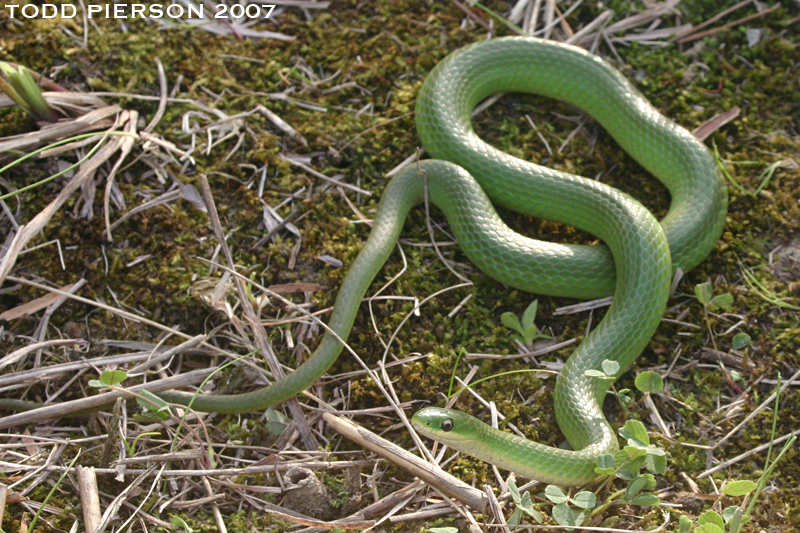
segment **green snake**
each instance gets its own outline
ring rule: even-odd
[[[615,295],[605,317],[572,354],[557,379],[554,400],[556,419],[574,452],[546,446],[499,431],[463,413],[428,407],[415,414],[411,423],[417,431],[464,452],[529,477],[561,485],[583,484],[594,480],[595,457],[617,450],[618,442],[600,407],[608,382],[584,376],[587,369],[598,369],[605,358],[620,362],[620,375],[627,370],[651,338],[665,309],[671,277],[676,267],[688,272],[708,255],[722,232],[727,204],[726,191],[712,156],[699,140],[661,115],[618,71],[596,56],[572,46],[531,38],[514,37],[489,40],[459,49],[440,62],[426,80],[416,103],[416,123],[421,142],[433,159],[411,165],[388,184],[380,202],[369,237],[341,285],[325,336],[308,360],[283,379],[253,392],[231,395],[199,395],[176,391],[157,393],[162,399],[208,412],[235,413],[260,410],[283,401],[312,385],[337,359],[353,325],[360,303],[371,283],[392,252],[409,211],[427,198],[443,211],[465,254],[485,273],[506,285],[545,295],[592,298]],[[500,91],[536,93],[570,103],[594,117],[631,156],[670,190],[671,208],[660,224],[637,200],[599,182],[526,162],[490,147],[473,132],[470,113],[483,98]],[[555,244],[525,238],[509,229],[498,216],[492,203],[520,213],[568,224],[601,238],[608,247]]]

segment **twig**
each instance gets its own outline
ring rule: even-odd
[[[698,479],[706,477],[718,471],[741,461],[752,455],[767,449],[772,445],[779,444],[794,436],[800,436],[800,430],[795,431],[785,435],[770,442],[765,443],[718,465],[710,469],[709,469],[697,476]]]
[[[775,400],[775,398],[779,391],[774,391],[768,398],[734,428],[730,431],[721,439],[715,443],[713,448],[717,449],[732,436],[738,432],[743,427],[747,424],[760,412]],[[781,393],[800,377],[800,369],[795,374],[782,385],[780,389]]]
[[[678,40],[681,44],[695,40],[718,33],[736,26],[764,16],[782,7],[782,6],[779,2],[771,7],[761,12],[745,17],[724,25],[702,32],[689,35]]]
[[[713,16],[709,19],[702,23],[674,36],[669,40],[672,42],[681,38],[690,33],[695,32],[713,23],[731,13],[754,2],[754,0],[743,0],[737,4]]]
[[[702,141],[704,140],[724,125],[738,117],[740,113],[740,107],[733,107],[732,109],[716,115],[703,123],[692,131],[692,134],[697,138]]]
[[[300,162],[292,159],[281,154],[279,157],[288,162],[293,166],[300,168],[318,178],[333,184],[367,196],[372,196],[371,192],[347,183],[339,181],[323,174]]]
[[[93,467],[84,467],[81,465],[76,465],[76,474],[80,500],[83,513],[85,533],[96,533],[101,522],[102,516],[99,499],[97,480]]]
[[[330,413],[324,413],[323,418],[336,431],[357,444],[390,461],[411,473],[442,492],[481,512],[486,509],[487,501],[483,492],[470,486],[442,470],[437,466],[427,462],[364,428],[359,426],[348,420]]]
[[[484,20],[477,15],[467,6],[463,4],[457,0],[451,0],[454,4],[470,18],[486,30],[492,32],[493,30]]]

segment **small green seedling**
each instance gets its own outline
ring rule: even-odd
[[[529,490],[522,494],[520,493],[512,476],[508,478],[507,483],[510,493],[515,505],[515,511],[508,520],[508,524],[513,527],[518,526],[521,522],[523,517],[523,513],[526,514],[539,524],[543,523],[543,516],[533,506]]]
[[[545,488],[544,497],[554,504],[552,511],[553,518],[558,524],[566,527],[569,529],[583,525],[590,515],[589,510],[596,506],[597,500],[595,493],[587,491],[581,491],[572,496],[565,494],[561,488],[553,485],[549,485]]]
[[[735,335],[732,340],[732,347],[736,350],[741,350],[746,347],[750,345],[752,341],[750,336],[746,333],[740,332]]]
[[[136,393],[129,391],[128,392],[136,397],[137,403],[144,408],[148,415],[152,415],[161,420],[164,420],[170,416],[169,409],[169,405],[159,397],[149,391],[143,390]],[[113,390],[121,391],[125,389],[116,386],[125,381],[128,377],[126,372],[122,370],[115,370],[111,371],[104,371],[97,380],[90,380],[88,384],[92,387],[97,388],[109,388]]]
[[[38,121],[57,122],[58,115],[46,102],[38,86],[29,71],[24,66],[20,66],[16,69],[8,63],[0,61],[0,71],[2,75],[0,79],[0,89],[21,108],[33,118]]]
[[[180,517],[175,515],[170,518],[170,523],[175,526],[183,529],[184,533],[193,533],[193,529]]]
[[[714,296],[712,286],[710,282],[705,282],[695,286],[695,294],[699,302],[708,310],[715,310],[720,308],[726,311],[731,311],[733,301],[733,297],[730,293],[725,293]]]
[[[113,371],[104,371],[97,380],[91,380],[87,383],[90,387],[99,388],[104,388],[113,387],[121,383],[127,379],[127,373],[122,370],[115,370]]]
[[[529,350],[532,350],[533,341],[543,338],[550,338],[547,334],[541,334],[534,323],[538,310],[538,300],[534,300],[527,308],[524,312],[521,321],[513,312],[506,312],[501,315],[501,321],[504,326],[516,332],[511,338],[521,344]]]

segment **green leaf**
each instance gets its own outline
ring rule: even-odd
[[[521,521],[522,516],[522,512],[520,508],[516,508],[511,516],[508,520],[507,523],[512,527],[516,527]]]
[[[169,405],[164,400],[152,393],[145,390],[137,392],[141,397],[137,399],[137,403],[147,411],[148,413],[153,414],[163,421],[170,416]]]
[[[739,507],[727,507],[723,512],[723,517],[728,524],[730,533],[739,533],[744,523],[742,519],[743,515],[743,510]]]
[[[547,499],[556,504],[561,504],[565,503],[568,499],[566,495],[562,490],[562,489],[554,485],[547,485],[545,489],[545,495]]]
[[[573,527],[581,525],[577,523],[577,517],[573,510],[569,506],[564,503],[556,504],[552,509],[552,518],[560,525],[568,527]]]
[[[518,318],[514,313],[510,312],[506,312],[501,315],[501,323],[506,327],[515,331],[521,335],[523,335],[523,329]]]
[[[626,393],[627,392],[619,391],[617,396],[619,401],[624,405],[628,406],[629,405],[633,402],[633,398]]]
[[[607,359],[601,363],[602,370],[609,376],[615,377],[619,373],[620,367],[619,362]]]
[[[741,513],[741,508],[737,506],[730,506],[723,510],[722,516],[725,523],[730,523],[731,520],[737,512],[737,511]]]
[[[695,528],[695,533],[724,533],[724,529],[714,524],[709,523]]]
[[[627,439],[632,447],[637,444],[646,446],[650,444],[650,439],[644,424],[637,420],[628,420],[625,424],[625,426],[619,430],[620,435]],[[629,442],[633,439],[636,443]]]
[[[640,475],[631,480],[628,485],[625,491],[624,497],[625,501],[629,502],[640,492],[645,489],[648,483],[646,478]]]
[[[596,457],[596,465],[595,472],[602,475],[613,475],[615,470],[615,466],[614,457],[612,454],[604,454]]]
[[[692,520],[686,515],[681,515],[679,518],[679,528],[678,533],[688,533],[694,525]]]
[[[695,294],[698,300],[702,305],[707,306],[711,300],[713,295],[713,291],[712,286],[710,282],[705,282],[695,286]]]
[[[594,493],[587,491],[582,491],[575,494],[572,498],[572,503],[576,506],[583,509],[589,509],[595,507],[597,501],[596,496]]]
[[[707,511],[698,517],[698,526],[703,526],[709,524],[719,526],[720,530],[724,530],[724,522],[721,516],[717,513],[713,511]]]
[[[666,456],[664,455],[659,456],[648,453],[644,460],[644,466],[646,470],[654,474],[662,474],[666,471],[667,463]]]
[[[644,462],[645,456],[641,456],[632,459],[628,462],[616,472],[616,476],[621,479],[626,480],[630,480],[636,477],[641,467]]]
[[[523,314],[521,323],[523,328],[527,329],[534,324],[535,319],[538,311],[538,300],[534,300],[526,309]]]
[[[179,516],[172,516],[170,520],[171,524],[175,526],[179,527],[183,529],[185,533],[192,533],[193,529]]]
[[[593,369],[588,369],[584,371],[584,375],[588,377],[593,377],[603,379],[613,379],[612,377],[601,371]]]
[[[733,302],[733,297],[730,293],[725,293],[713,297],[709,303],[710,308],[718,307],[723,309],[727,311],[731,311]]]
[[[645,457],[647,454],[647,448],[639,443],[634,439],[629,439],[629,442],[633,443],[632,445],[624,446],[623,448],[626,452],[632,458]]]
[[[654,507],[660,505],[660,499],[654,494],[649,492],[645,492],[637,495],[632,499],[630,503],[634,505],[645,506],[650,506]]]
[[[652,445],[651,445],[647,447],[646,451],[647,455],[652,456],[662,457],[666,456],[666,451],[656,446]]]
[[[433,528],[429,528],[429,530],[433,533],[458,533],[458,528],[454,527],[435,527]]]
[[[96,388],[103,388],[117,385],[127,379],[127,373],[122,370],[117,370],[113,371],[105,371],[101,373],[98,380],[90,380],[89,386]]]
[[[723,489],[723,494],[730,496],[742,496],[751,492],[757,488],[757,484],[749,480],[738,480],[728,483]]]
[[[527,490],[522,497],[522,501],[519,505],[519,509],[521,509],[527,514],[535,521],[540,524],[542,523],[544,519],[541,513],[538,512],[533,506],[530,494]]]
[[[509,491],[515,504],[519,505],[521,501],[521,496],[512,475],[507,480],[507,484],[509,488]]]
[[[736,350],[740,350],[745,347],[751,344],[751,337],[746,333],[740,332],[735,335],[732,340],[732,347]]]
[[[531,499],[530,492],[526,491],[523,495],[519,504],[520,508],[527,513],[535,512]]]
[[[538,331],[535,325],[532,324],[524,328],[525,329],[523,334],[524,344],[528,345],[538,336]]]
[[[265,413],[267,420],[267,430],[270,435],[277,437],[283,434],[287,427],[292,421],[281,412],[273,409],[267,409]]]
[[[127,379],[127,373],[123,370],[116,370],[112,371],[104,371],[101,375],[99,379],[110,386],[112,386],[120,383]]]
[[[638,390],[645,393],[657,393],[664,389],[664,382],[661,375],[652,371],[646,371],[637,375],[635,379],[635,385]]]

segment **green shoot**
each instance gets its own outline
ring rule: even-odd
[[[761,182],[754,192],[748,191],[735,180],[727,170],[724,165],[716,144],[714,144],[714,153],[716,162],[718,167],[726,178],[739,193],[747,195],[751,197],[755,197],[768,185],[777,169],[784,167],[787,163],[783,160],[769,164],[761,173],[758,178]],[[758,161],[743,161],[741,162],[728,162],[732,164],[753,165],[758,165],[762,163]]]
[[[35,525],[42,513],[47,507],[47,505],[50,500],[55,494],[64,480],[81,456],[81,451],[80,449],[66,469],[65,468],[61,476],[48,493],[41,505],[28,526],[28,531],[34,531]]]
[[[0,79],[0,89],[20,107],[33,118],[38,121],[53,122],[58,121],[58,115],[46,102],[38,86],[29,72],[24,66],[19,66],[17,70],[7,62],[0,62],[0,71],[3,75]]]
[[[538,369],[522,369],[518,370],[515,370],[497,373],[477,380],[470,383],[466,386],[460,388],[451,394],[448,395],[448,398],[458,395],[465,390],[485,381],[508,375],[528,373],[543,373],[558,374],[557,372],[548,370]]]
[[[712,286],[710,282],[705,282],[695,286],[695,294],[697,299],[703,307],[704,315],[711,341],[715,351],[719,352],[713,330],[710,323],[709,310],[723,309],[726,311],[731,311],[733,302],[733,297],[730,293],[725,293],[714,296]]]
[[[515,509],[513,514],[508,520],[508,524],[513,527],[519,526],[523,517],[523,513],[526,514],[539,524],[543,523],[543,516],[533,506],[529,490],[521,495],[512,476],[506,480],[510,493],[515,505]]]
[[[175,515],[170,518],[170,523],[175,526],[183,529],[184,533],[193,533],[193,529],[180,517]]]
[[[562,489],[553,485],[549,485],[545,488],[544,497],[554,504],[552,511],[552,517],[559,525],[564,526],[569,530],[576,527],[583,525],[590,515],[589,510],[596,506],[597,501],[595,493],[587,491],[581,491],[571,497],[564,493]]]
[[[513,312],[506,312],[501,315],[501,321],[504,326],[516,332],[511,338],[516,341],[525,346],[529,351],[533,349],[533,341],[543,338],[550,338],[548,335],[540,333],[534,322],[538,311],[538,300],[534,300],[525,310],[521,321]]]

